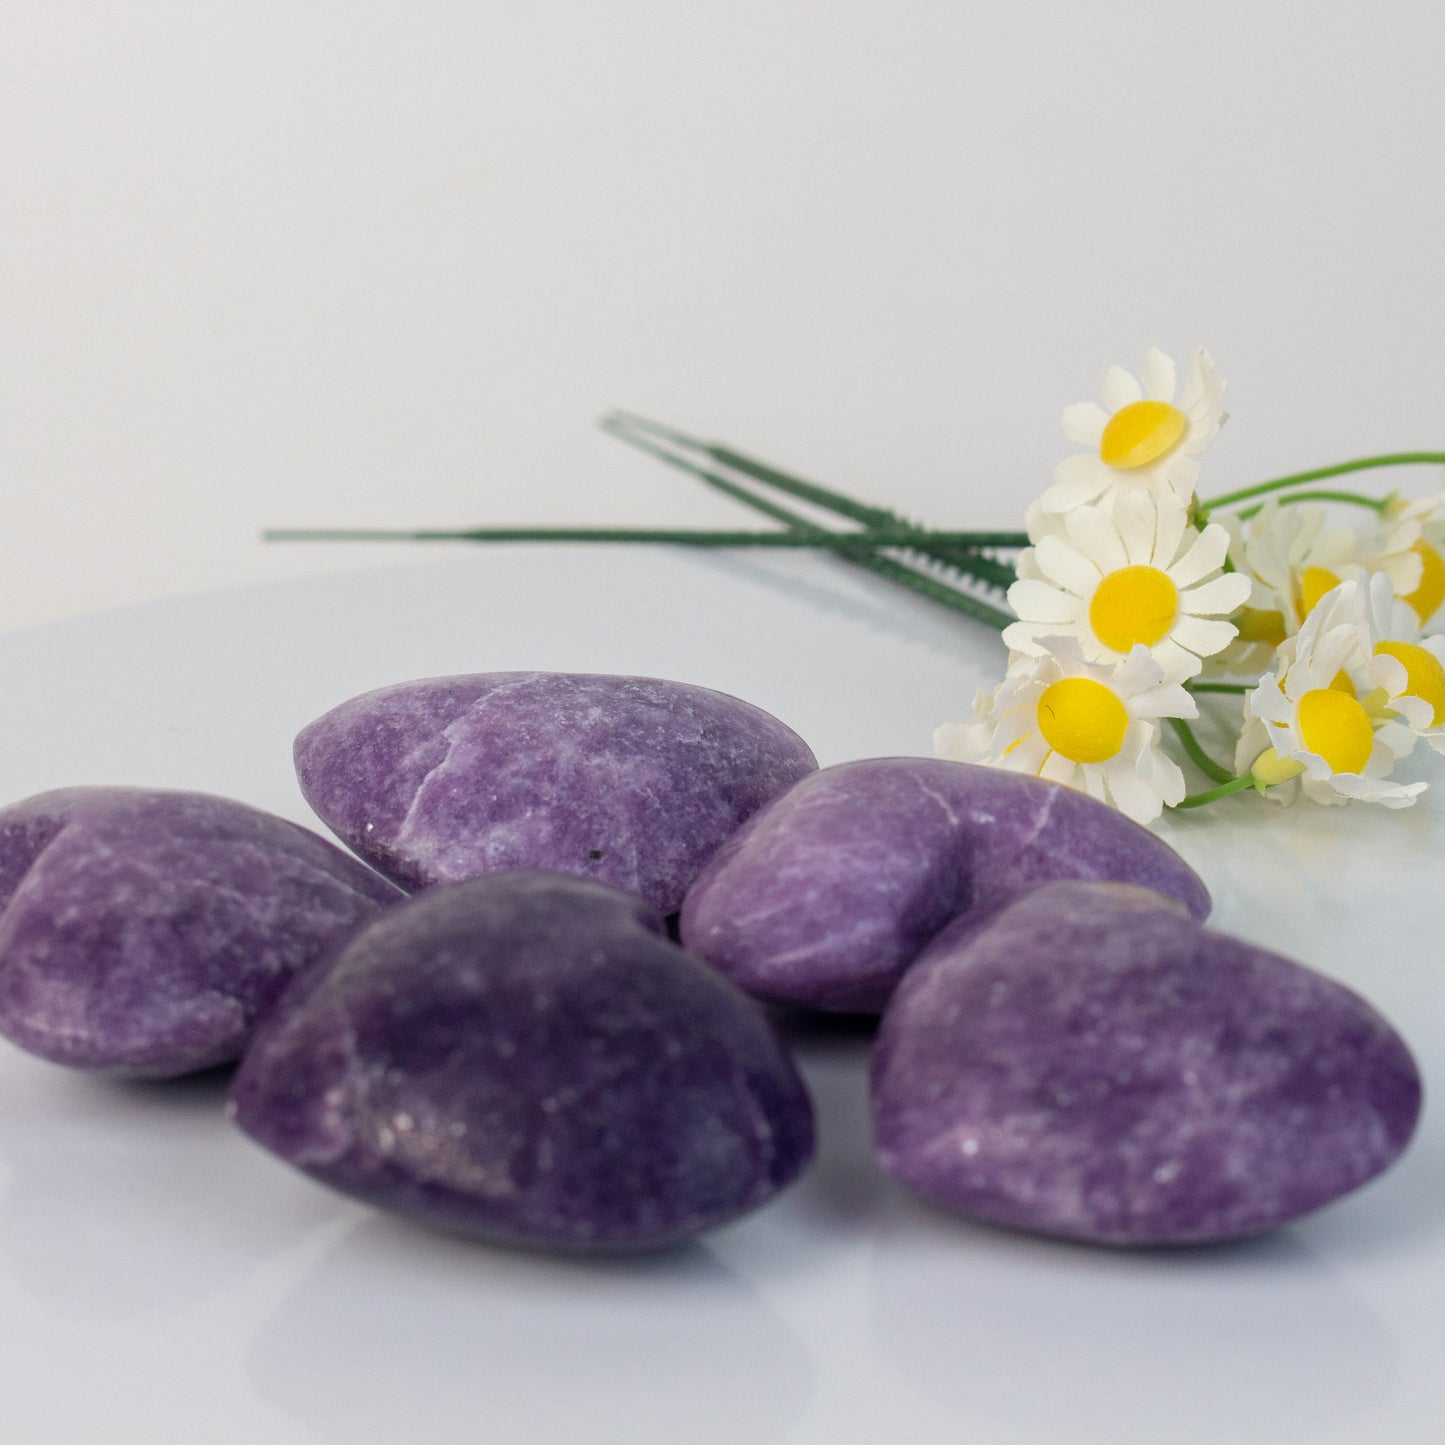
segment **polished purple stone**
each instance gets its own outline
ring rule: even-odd
[[[1297,963],[1196,923],[1170,901],[1138,888],[1061,882],[1037,890],[1004,908],[980,931],[960,926],[943,934],[910,969],[884,1014],[874,1054],[872,1089],[875,1142],[884,1166],[923,1195],[973,1217],[1026,1230],[1119,1246],[1220,1241],[1272,1228],[1336,1199],[1379,1174],[1404,1151],[1421,1106],[1421,1079],[1408,1049],[1388,1023],[1354,992]]]
[[[257,1020],[297,972],[403,894],[332,844],[281,818],[230,800],[202,794],[115,787],[77,787],[42,794],[0,810],[0,1032],[22,1048],[58,1063],[133,1077],[169,1077],[238,1058]]]
[[[422,893],[356,935],[334,961],[301,979],[260,1030],[232,1085],[232,1116],[254,1139],[316,1179],[381,1207],[498,1241],[574,1250],[639,1249],[671,1244],[763,1205],[802,1171],[813,1150],[812,1107],[797,1072],[759,1006],[666,939],[659,918],[634,896],[566,876],[524,870]]]
[[[826,1010],[878,1012],[918,952],[955,916],[1004,902],[1046,881],[1080,879],[1135,883],[1175,897],[1200,919],[1209,913],[1210,897],[1197,875],[1158,837],[1083,793],[1032,777],[989,768],[917,757],[846,763],[808,776],[752,819],[721,848],[690,890],[680,917],[683,944],[759,998]]]
[[[351,699],[306,727],[296,740],[295,757],[301,788],[318,815],[343,841],[384,874],[410,890],[521,868],[542,868],[581,876],[637,893],[666,915],[676,910],[693,878],[721,843],[761,806],[818,766],[806,744],[770,714],[737,699],[704,688],[644,678],[540,673],[496,673],[404,683]]]

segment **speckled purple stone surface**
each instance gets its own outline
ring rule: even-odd
[[[801,1173],[814,1147],[811,1104],[793,1065],[760,1007],[666,939],[660,921],[639,899],[592,883],[541,872],[517,872],[445,887],[418,896],[359,933],[333,963],[302,978],[258,1035],[232,1085],[234,1119],[256,1140],[318,1180],[377,1205],[497,1241],[574,1250],[639,1249],[671,1244],[757,1208]]]
[[[344,842],[389,878],[412,890],[513,869],[542,868],[582,876],[639,894],[664,914],[677,911],[687,887],[719,845],[764,804],[818,766],[807,745],[774,717],[733,697],[694,686],[645,678],[546,673],[496,673],[408,682],[353,698],[307,726],[295,742],[297,773],[303,792],[319,816]]]
[[[728,839],[690,890],[680,917],[683,944],[759,998],[826,1010],[878,1012],[918,952],[955,916],[1001,903],[1045,882],[1067,878],[1135,883],[1177,898],[1197,917],[1208,916],[1210,897],[1198,876],[1158,837],[1084,794],[1039,779],[989,768],[920,758],[871,759],[825,769],[802,780]]]
[[[132,788],[80,787],[45,793],[0,810],[0,1032],[22,1048],[58,1063],[133,1077],[168,1077],[238,1058],[258,1018],[296,974],[349,932],[404,895],[330,843],[285,820],[234,801],[202,794]]]
[[[1310,969],[1193,922],[1166,900],[1138,889],[1060,882],[1007,906],[981,931],[951,930],[936,941],[904,979],[883,1017],[874,1057],[872,1092],[876,1146],[884,1166],[922,1194],[961,1212],[1007,1226],[1107,1244],[1142,1245],[1216,1241],[1270,1229],[1336,1199],[1382,1172],[1404,1149],[1418,1120],[1422,1083],[1409,1051],[1387,1022],[1356,994]]]

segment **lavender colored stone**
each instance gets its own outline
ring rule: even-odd
[[[257,1020],[296,974],[352,930],[404,895],[336,847],[288,821],[231,800],[195,793],[112,787],[77,787],[42,794],[0,810],[0,1032],[22,1048],[58,1063],[130,1077],[168,1078],[238,1058]]]
[[[1379,1174],[1401,1154],[1418,1122],[1422,1084],[1410,1052],[1388,1023],[1354,992],[1294,962],[1197,924],[1169,901],[1139,888],[1059,882],[1006,906],[981,930],[956,927],[938,938],[904,979],[884,1015],[874,1055],[872,1093],[876,1145],[884,1166],[923,1195],[976,1218],[1031,1231],[1117,1245],[1153,1245],[1223,1240],[1272,1228],[1336,1199]]]
[[[1209,913],[1210,897],[1197,875],[1155,835],[1083,793],[1038,779],[995,769],[919,758],[871,759],[832,767],[805,778],[746,824],[719,850],[687,895],[680,922],[683,944],[759,998],[834,1011],[878,1012],[920,950],[956,916],[1006,902],[1043,883],[1067,878],[1135,883],[1177,898],[1199,919]]]
[[[315,811],[342,840],[381,872],[409,890],[520,868],[543,868],[588,878],[639,894],[665,915],[676,911],[690,882],[721,843],[756,810],[818,765],[805,743],[771,715],[729,696],[689,685],[643,678],[539,673],[498,673],[409,682],[353,698],[307,726],[296,740],[295,757],[301,788]]]
[[[757,1208],[801,1173],[814,1147],[811,1105],[797,1073],[759,1006],[666,939],[659,918],[636,897],[562,875],[525,871],[444,887],[420,895],[357,934],[333,962],[301,979],[260,1031],[232,1084],[232,1116],[254,1139],[316,1179],[381,1207],[497,1241],[574,1250],[650,1248],[679,1241]]]

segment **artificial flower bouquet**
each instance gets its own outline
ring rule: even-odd
[[[1445,638],[1424,631],[1445,599],[1445,491],[1414,501],[1344,489],[1337,478],[1380,468],[1445,461],[1442,452],[1401,452],[1325,466],[1205,498],[1198,492],[1204,456],[1226,419],[1223,379],[1202,347],[1191,359],[1181,387],[1173,360],[1153,347],[1137,377],[1116,364],[1106,371],[1099,402],[1065,407],[1062,430],[1078,450],[1058,465],[1053,484],[1026,510],[1023,533],[931,529],[722,446],[624,412],[605,418],[603,428],[781,524],[767,531],[505,528],[421,532],[275,531],[271,538],[609,542],[824,549],[1000,630],[1011,657],[1002,683],[979,694],[970,721],[944,723],[933,736],[939,756],[1027,773],[1073,786],[1147,824],[1168,808],[1195,808],[1250,789],[1279,802],[1411,804],[1427,784],[1392,780],[1394,766],[1421,741],[1445,751]],[[1232,758],[1214,756],[1194,733],[1203,705],[1232,738]],[[824,526],[796,508],[798,501],[851,525]],[[1331,508],[1352,510],[1364,526],[1338,524]]]

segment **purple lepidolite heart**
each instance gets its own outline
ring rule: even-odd
[[[718,846],[761,806],[818,766],[806,744],[770,714],[732,697],[702,688],[654,679],[546,673],[496,673],[404,683],[351,699],[306,727],[295,742],[296,767],[302,790],[315,811],[342,840],[385,875],[411,890],[518,868],[542,868],[581,876],[637,893],[666,915],[677,910],[687,887]]]
[[[720,849],[689,892],[680,918],[683,944],[759,998],[823,1009],[877,1013],[922,947],[957,915],[995,906],[1045,882],[1069,878],[1136,883],[1175,897],[1200,919],[1210,911],[1209,895],[1197,875],[1157,836],[1082,793],[1040,779],[989,768],[917,757],[845,763],[808,776],[752,819]]]
[[[903,980],[884,1014],[874,1054],[872,1089],[875,1142],[884,1166],[920,1193],[971,1216],[1027,1230],[1120,1246],[1219,1241],[1271,1228],[1334,1200],[1380,1173],[1404,1150],[1422,1104],[1420,1077],[1409,1051],[1390,1025],[1354,992],[1295,962],[1199,925],[1169,900],[1138,888],[1059,882],[1008,905],[980,930],[962,923],[939,937]]]
[[[760,1007],[666,939],[657,916],[635,897],[581,879],[523,870],[423,892],[357,934],[333,961],[302,978],[259,1032],[232,1085],[231,1108],[237,1123],[257,1141],[322,1182],[387,1209],[499,1241],[565,1249],[637,1249],[668,1245],[757,1208],[797,1176],[812,1155],[813,1112],[800,1078]]]
[[[296,973],[360,924],[405,895],[330,843],[279,817],[227,799],[193,793],[113,787],[75,787],[40,795],[0,810],[0,1032],[24,1049],[59,1063],[134,1077],[169,1077],[238,1058],[257,1020]]]

